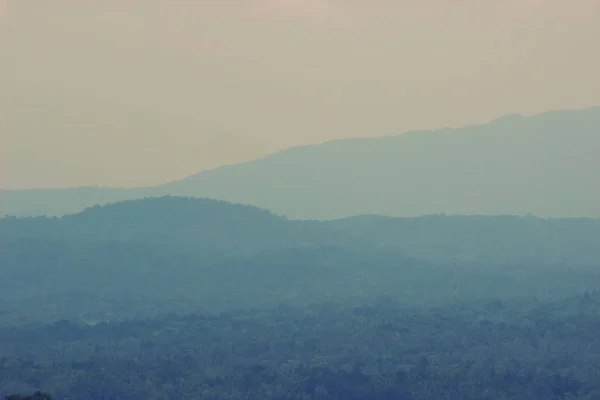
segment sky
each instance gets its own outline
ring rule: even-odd
[[[571,109],[600,105],[600,1],[591,0],[136,0],[0,0],[0,188],[64,187],[95,185],[125,187],[155,185],[208,169],[253,159],[285,148],[347,137],[372,137],[397,134],[412,130],[457,127],[486,121],[510,113],[533,114],[553,109]]]

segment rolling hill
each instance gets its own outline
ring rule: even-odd
[[[411,218],[364,216],[328,221],[303,221],[289,220],[258,208],[207,199],[162,197],[128,201],[90,208],[80,213],[62,217],[0,218],[0,325],[54,320],[62,318],[91,320],[163,315],[172,312],[191,312],[198,308],[213,312],[254,307],[271,307],[283,303],[305,305],[324,300],[365,302],[384,294],[407,304],[437,304],[459,299],[513,298],[523,296],[555,299],[600,288],[600,219],[546,219],[510,216],[430,216]]]

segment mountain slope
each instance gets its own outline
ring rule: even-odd
[[[368,213],[396,216],[411,216],[443,212],[454,214],[522,214],[531,213],[541,216],[600,216],[600,185],[596,184],[600,165],[600,108],[577,111],[554,112],[532,117],[509,116],[486,125],[434,132],[415,132],[387,138],[346,140],[293,149],[253,162],[204,173],[165,186],[166,191],[189,195],[205,192],[212,197],[258,205],[289,216],[327,219]]]
[[[584,216],[600,218],[600,186],[597,182],[600,167],[600,106],[583,110],[550,112],[530,117],[512,115],[481,125],[437,131],[417,132],[375,139],[349,139],[290,149],[258,160],[199,173],[182,180],[155,187],[124,190],[106,189],[70,190],[7,191],[3,192],[3,214],[26,215],[41,213],[53,215],[78,211],[89,205],[126,198],[138,198],[153,195],[175,195],[208,197],[258,206],[292,218],[332,219],[361,214],[377,214],[395,216],[412,216],[436,213],[463,214],[533,214],[546,217]]]

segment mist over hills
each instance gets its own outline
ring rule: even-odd
[[[459,393],[456,398],[476,398],[482,384],[507,388],[498,399],[514,398],[513,374],[535,372],[540,376],[516,381],[532,399],[590,399],[597,387],[600,269],[600,219],[546,219],[530,216],[456,216],[434,215],[410,218],[365,215],[325,221],[288,219],[260,208],[217,200],[166,196],[99,205],[64,217],[4,217],[0,223],[0,393],[32,393],[41,388],[62,398],[152,398],[150,390],[177,399],[195,398],[201,387],[204,398],[300,399],[295,393],[334,393],[326,396],[305,395],[306,399],[431,399]],[[239,393],[252,392],[251,396],[220,396],[229,389],[229,376],[265,381],[257,387],[270,395],[254,395],[258,389],[240,383]],[[562,382],[563,376],[573,377],[578,396],[548,396],[547,383]],[[382,364],[396,377],[388,384],[399,389],[381,396]],[[460,382],[462,392],[422,382]],[[272,395],[281,380],[281,394],[291,386],[291,395]],[[308,385],[313,379],[325,379],[321,389]],[[464,374],[457,378],[457,366],[464,365]],[[508,368],[510,375],[496,374]]]
[[[62,215],[80,211],[91,205],[162,195],[206,197],[253,205],[293,218],[333,219],[363,214],[375,214],[406,217],[437,213],[460,214],[501,214],[524,215],[529,213],[544,217],[600,217],[600,187],[597,183],[600,165],[600,107],[569,111],[554,111],[534,116],[509,115],[486,124],[435,131],[411,132],[402,135],[370,139],[347,139],[289,149],[254,161],[219,168],[155,187],[127,189],[98,188],[50,189],[2,191],[2,215]]]
[[[163,315],[170,312],[190,312],[199,309],[217,312],[256,307],[274,307],[281,303],[304,306],[320,301],[350,301],[357,305],[385,294],[406,304],[434,305],[456,300],[527,297],[558,299],[600,287],[600,219],[544,219],[533,217],[499,216],[493,217],[436,215],[414,218],[364,216],[328,221],[306,221],[290,220],[258,208],[207,199],[163,197],[128,201],[90,208],[81,213],[60,217],[0,218],[0,324],[47,322],[63,318],[81,320],[101,320]]]
[[[126,201],[100,206],[93,206],[80,213],[59,217],[0,218],[0,237],[3,241],[49,239],[71,241],[151,242],[158,246],[189,243],[190,247],[184,250],[205,254],[207,248],[222,257],[228,250],[239,255],[245,249],[253,248],[249,254],[261,254],[266,250],[325,247],[347,247],[357,251],[364,249],[392,249],[410,258],[435,262],[526,263],[600,265],[600,219],[578,218],[547,219],[530,216],[457,216],[435,215],[405,218],[366,215],[326,221],[302,220],[291,220],[257,207],[230,203],[219,200],[165,196],[161,197]]]

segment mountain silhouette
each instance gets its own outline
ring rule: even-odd
[[[436,213],[459,214],[490,214],[535,215],[545,217],[600,217],[600,187],[597,183],[600,167],[600,107],[578,110],[553,111],[533,116],[509,115],[484,124],[454,129],[412,132],[381,138],[335,140],[321,144],[293,148],[256,160],[202,172],[177,181],[154,187],[128,189],[88,188],[3,191],[2,214],[7,215],[59,215],[81,211],[88,206],[123,200],[166,195],[206,197],[257,206],[294,219],[332,219],[363,214],[372,214],[408,217]]]

